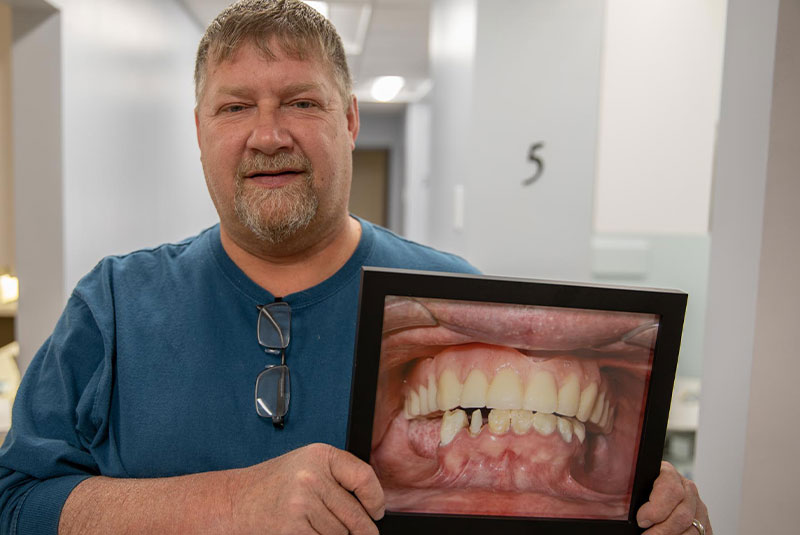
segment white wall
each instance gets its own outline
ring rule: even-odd
[[[65,166],[64,183],[65,287],[70,288],[102,257],[185,237],[216,221],[216,214],[206,191],[194,131],[192,78],[195,52],[202,32],[175,1],[131,0],[111,2],[100,0],[62,0],[64,127]]]
[[[598,232],[671,233],[705,234],[708,230],[712,169],[720,91],[726,2],[721,0],[607,0],[602,86],[595,209],[595,227]]]
[[[589,279],[590,250],[603,13],[602,2],[527,0],[479,0],[475,2],[435,2],[431,27],[433,90],[431,101],[432,119],[432,173],[430,182],[431,240],[438,247],[461,254],[487,273],[544,278]],[[529,147],[536,142],[546,143],[540,154],[546,163],[542,178],[530,187],[521,184],[536,169],[527,159]],[[458,188],[463,187],[463,227],[456,222]]]
[[[466,255],[467,251],[464,232],[453,232],[454,211],[453,198],[455,185],[462,184],[469,171],[469,164],[466,157],[470,150],[469,130],[472,126],[471,115],[475,104],[473,98],[473,72],[475,56],[478,8],[478,0],[434,0],[432,4],[430,27],[430,72],[434,87],[429,97],[432,114],[430,128],[431,149],[429,192],[429,238],[432,245],[459,254]]]
[[[594,215],[595,243],[593,254],[594,277],[599,282],[678,288],[689,294],[678,374],[701,377],[708,265],[710,201],[719,104],[724,41],[726,0],[606,0],[606,9]]]
[[[405,155],[405,179],[403,183],[403,235],[412,240],[423,243],[429,243],[430,225],[430,207],[429,203],[431,175],[431,112],[430,105],[427,100],[408,105],[405,117],[405,145],[407,149]]]
[[[790,535],[798,532],[796,488],[800,473],[797,455],[800,431],[795,423],[800,421],[800,391],[796,384],[800,369],[797,358],[800,345],[800,331],[797,327],[798,303],[800,296],[800,239],[796,236],[800,225],[800,213],[797,208],[800,197],[800,98],[800,7],[798,0],[781,0],[780,4],[774,77],[761,252],[758,279],[752,372],[750,382],[750,402],[746,418],[746,432],[739,530],[740,534]]]
[[[769,143],[794,143],[793,151],[797,154],[796,139],[770,139],[770,116],[779,0],[762,1],[730,0],[728,5],[725,54],[711,226],[712,232],[702,396],[695,465],[696,482],[709,508],[716,534],[797,533],[795,507],[789,506],[778,512],[782,491],[794,496],[794,482],[786,490],[783,478],[760,482],[752,491],[764,493],[764,500],[776,500],[772,506],[759,511],[751,523],[740,522],[740,515],[753,513],[750,505],[743,502],[746,445],[755,447],[755,459],[764,460],[764,466],[751,466],[771,477],[778,470],[787,470],[786,476],[797,481],[796,456],[783,457],[784,447],[792,448],[799,438],[788,406],[797,400],[794,385],[786,385],[800,373],[796,359],[768,352],[767,340],[756,339],[756,326],[774,321],[782,348],[796,354],[796,346],[787,348],[781,344],[797,333],[794,308],[786,313],[783,299],[798,300],[795,263],[789,274],[777,268],[776,262],[791,261],[792,256],[782,257],[775,250],[796,251],[797,218],[774,198],[787,183],[780,178],[766,208],[780,207],[776,215],[792,224],[789,235],[780,235],[769,220],[765,225],[765,194]],[[766,442],[748,442],[749,428],[756,418],[762,418]],[[772,368],[782,376],[781,382],[771,383],[750,375],[766,368]],[[765,413],[763,404],[753,404],[748,415],[751,395],[764,395],[767,388],[773,409]],[[759,287],[759,265],[770,268],[762,276],[771,276],[783,297],[774,293],[776,287]],[[792,113],[792,108],[776,99],[774,114]],[[770,531],[772,513],[779,515],[775,521],[783,524],[783,530]],[[792,99],[800,92],[794,83]],[[796,196],[785,201],[797,204]],[[778,164],[770,160],[771,170]]]
[[[16,180],[30,186],[17,193],[17,237],[21,294],[18,322],[22,368],[53,327],[50,317],[37,314],[42,307],[60,309],[76,282],[103,257],[186,237],[218,220],[206,191],[194,132],[192,79],[194,56],[202,31],[174,0],[61,0],[55,3],[60,13],[47,24],[61,51],[46,60],[60,64],[60,69],[39,73],[48,80],[26,82],[17,92],[58,91],[61,112],[43,124],[55,129],[46,135],[60,135],[63,145],[63,161],[57,153],[41,152],[34,137],[21,138]],[[33,167],[47,165],[40,160],[51,160],[53,166],[64,166],[48,172],[48,178],[57,180],[57,187],[45,188]],[[58,221],[47,224],[48,232],[58,232],[60,243],[50,246],[41,242],[39,217]],[[33,306],[29,299],[41,283],[58,287]],[[41,215],[41,203],[52,203],[59,208]],[[23,257],[38,257],[23,272]],[[20,128],[33,128],[33,124],[20,124]]]

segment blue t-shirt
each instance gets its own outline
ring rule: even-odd
[[[362,265],[457,272],[478,272],[463,259],[406,240],[362,220],[362,237],[354,254],[338,272],[315,287],[283,297],[291,306],[291,341],[285,355],[291,372],[291,404],[285,428],[277,431],[270,420],[257,416],[254,403],[255,378],[266,365],[279,363],[279,357],[266,354],[256,340],[257,306],[275,301],[274,296],[248,278],[223,251],[217,226],[183,242],[104,259],[77,285],[54,331],[32,361],[19,390],[13,410],[13,425],[0,452],[0,532],[5,533],[56,533],[61,509],[72,488],[92,474],[123,478],[158,477],[250,466],[315,441],[345,447],[360,273]]]

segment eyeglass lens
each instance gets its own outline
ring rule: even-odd
[[[269,365],[257,376],[255,393],[257,415],[266,418],[271,418],[275,427],[282,428],[284,424],[284,418],[288,411],[290,396],[290,378],[289,369],[285,362],[285,351],[289,344],[290,339],[291,309],[288,303],[281,301],[277,301],[260,307],[257,325],[257,335],[259,343],[267,353],[280,355],[281,361],[280,365]]]
[[[256,408],[259,416],[267,418],[272,418],[275,423],[277,419],[281,424],[283,417],[287,414],[290,397],[290,375],[288,366],[282,365],[269,366],[258,375],[256,383]]]
[[[279,353],[281,349],[288,348],[290,337],[291,309],[288,303],[280,301],[261,306],[260,310],[257,327],[258,342],[272,353]]]

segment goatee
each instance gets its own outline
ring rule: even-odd
[[[312,187],[313,179],[313,170],[310,162],[305,156],[279,153],[272,156],[260,154],[241,162],[237,169],[234,197],[234,208],[239,221],[260,240],[273,245],[284,242],[309,225],[316,214],[318,206],[318,198]],[[247,175],[257,171],[263,172],[278,171],[284,169],[301,170],[303,174],[289,184],[276,188],[265,188],[249,182]]]

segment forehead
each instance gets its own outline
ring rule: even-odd
[[[277,84],[282,82],[295,83],[302,80],[312,82],[333,89],[337,86],[332,66],[323,57],[321,53],[309,52],[302,56],[287,50],[274,41],[270,43],[268,51],[262,50],[254,42],[250,41],[241,44],[227,57],[220,59],[213,57],[209,58],[206,75],[208,88],[213,90],[217,85],[233,82],[248,84],[259,84],[267,82]]]

